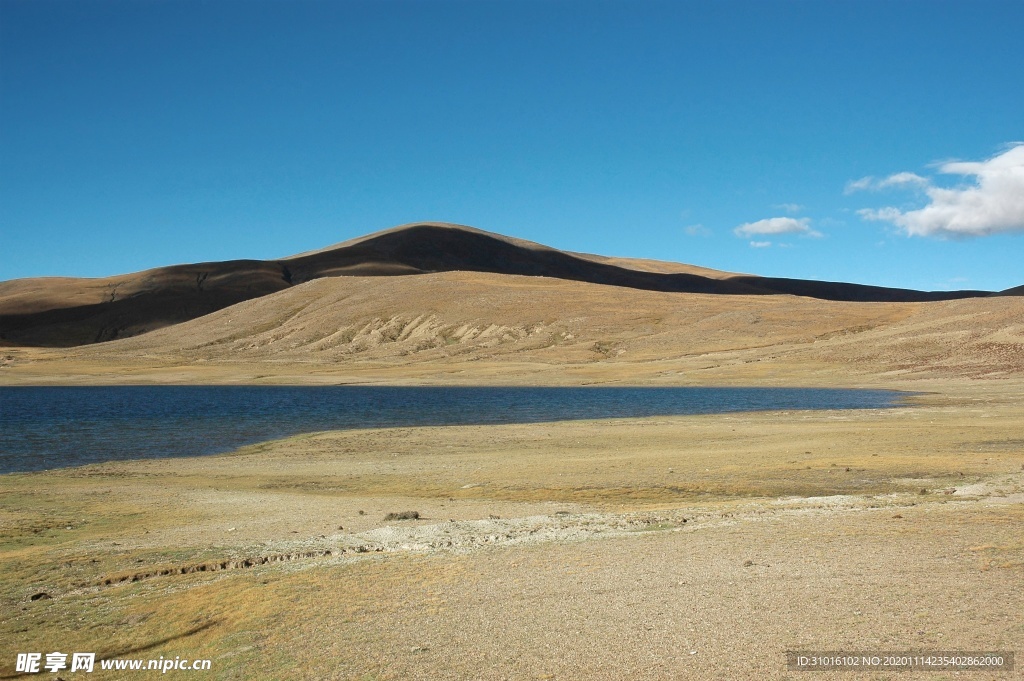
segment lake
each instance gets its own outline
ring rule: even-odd
[[[571,420],[705,414],[770,410],[815,410],[899,407],[907,393],[879,390],[793,388],[637,387],[524,387],[230,386],[118,386],[114,387],[0,387],[0,473],[41,470],[117,460],[205,455],[230,451],[244,445],[306,432],[380,427],[526,423]]]

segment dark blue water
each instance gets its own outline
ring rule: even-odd
[[[204,455],[229,451],[240,446],[304,432],[375,427],[524,423],[566,420],[720,413],[741,411],[881,408],[897,406],[905,393],[876,390],[778,388],[636,388],[380,387],[358,386],[303,387],[265,386],[122,386],[114,387],[0,387],[0,473],[40,470],[114,460]]]

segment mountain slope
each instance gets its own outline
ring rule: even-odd
[[[446,272],[406,277],[328,277],[307,282],[189,321],[135,337],[68,349],[17,348],[0,352],[0,382],[42,382],[74,380],[109,382],[345,383],[371,381],[406,381],[544,384],[619,381],[692,382],[785,380],[817,385],[837,381],[1010,377],[1024,375],[1024,297],[993,297],[925,303],[853,303],[794,296],[734,296],[665,293],[548,278],[472,272]]]
[[[101,279],[54,278],[18,280],[0,283],[0,345],[69,347],[131,336],[199,317],[226,307],[324,277],[417,275],[453,271],[466,271],[551,278],[659,292],[740,295],[772,295],[787,294],[837,301],[878,302],[920,302],[992,295],[983,291],[926,292],[851,284],[738,275],[684,265],[569,253],[530,242],[447,223],[420,223],[398,227],[316,251],[271,261],[244,260],[175,266]]]
[[[280,265],[260,261],[243,260],[167,267],[129,275],[98,279],[76,279],[66,278],[17,280],[0,283],[0,343],[11,345],[66,347],[105,341],[131,336],[199,317],[240,302],[280,291],[290,286]]]

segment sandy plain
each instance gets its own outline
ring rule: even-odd
[[[0,477],[2,676],[13,676],[14,651],[91,650],[104,657],[213,659],[210,679],[658,679],[851,678],[786,670],[786,650],[1024,650],[1024,299],[1012,297],[926,303],[841,303],[786,296],[719,296],[650,292],[532,277],[453,272],[410,277],[322,279],[135,338],[73,349],[2,348],[1,384],[262,383],[757,385],[891,388],[919,392],[902,409],[761,413],[480,427],[414,428],[307,434],[203,458],[123,462]],[[1020,678],[1016,673],[866,673],[857,679]],[[421,519],[384,521],[387,512],[417,510]]]

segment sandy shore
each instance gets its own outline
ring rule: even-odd
[[[223,457],[125,462],[0,477],[2,676],[13,675],[14,652],[91,651],[103,656],[211,658],[210,678],[467,679],[646,679],[829,678],[785,670],[786,650],[1024,650],[1024,439],[1024,384],[1005,380],[917,383],[931,390],[907,408],[837,412],[783,412],[480,427],[414,428],[310,434],[248,447]],[[964,674],[887,672],[857,678],[965,678]],[[419,520],[384,520],[388,513],[411,510]],[[1020,678],[1019,672],[969,678]]]

